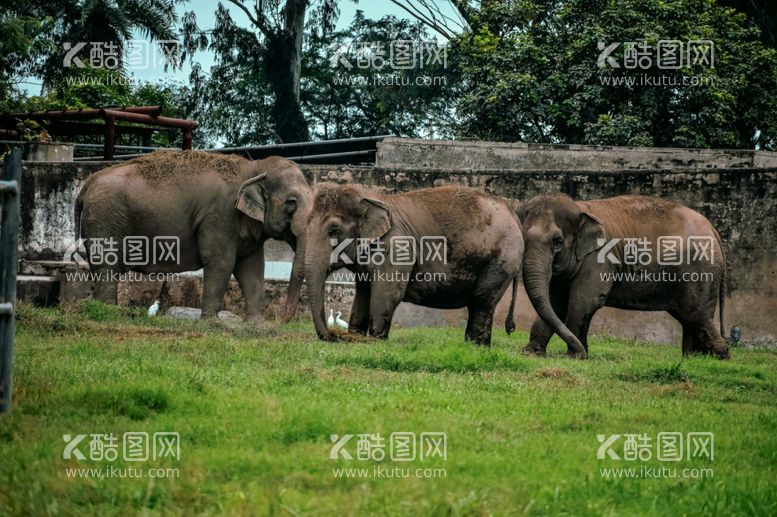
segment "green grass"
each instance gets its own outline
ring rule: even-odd
[[[639,345],[603,338],[592,339],[590,361],[566,360],[561,341],[552,341],[549,358],[524,357],[520,352],[527,334],[497,331],[490,351],[463,342],[463,329],[394,329],[388,342],[328,343],[317,341],[309,322],[248,327],[143,317],[143,311],[88,302],[66,310],[20,307],[15,362],[15,410],[0,419],[0,515],[122,515],[126,514],[299,515],[774,515],[777,511],[777,351],[734,349],[728,363],[704,357],[681,360],[680,347]],[[179,462],[131,464],[122,461],[63,460],[64,434],[113,433],[118,436],[127,431],[176,431],[182,436]],[[447,432],[448,458],[403,463],[330,460],[330,434],[381,433],[402,432]],[[645,433],[654,438],[659,431],[714,432],[715,460],[629,462],[597,459],[598,434]],[[178,467],[179,477],[106,479],[67,477],[66,467]],[[445,468],[445,478],[337,478],[334,468],[376,466]],[[714,475],[703,478],[604,479],[599,469],[625,467],[713,468]]]

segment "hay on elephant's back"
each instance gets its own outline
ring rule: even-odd
[[[248,160],[237,155],[226,155],[218,153],[190,150],[180,151],[168,151],[158,151],[115,165],[114,167],[133,165],[143,177],[152,182],[157,183],[186,177],[209,171],[215,171],[227,181],[238,178],[241,168]]]

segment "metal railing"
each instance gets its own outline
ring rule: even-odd
[[[274,156],[282,156],[299,163],[312,164],[375,164],[378,143],[391,135],[374,136],[327,140],[253,146],[216,148],[201,150],[226,154],[238,154],[253,160]],[[95,144],[73,143],[75,154],[74,161],[103,161],[103,144]],[[112,160],[125,160],[141,156],[157,150],[171,149],[161,147],[125,145],[114,145],[115,153]],[[0,140],[0,144],[11,145],[23,145],[23,142],[11,140]]]
[[[0,178],[0,342],[0,414],[11,411],[12,397],[12,366],[15,331],[15,312],[18,247],[18,235],[20,224],[21,156],[21,149],[16,147],[4,159],[2,178]]]

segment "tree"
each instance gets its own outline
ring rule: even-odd
[[[54,19],[49,13],[51,10],[48,1],[32,0],[23,3],[10,0],[0,0],[0,53],[4,57],[0,62],[0,104],[7,104],[20,94],[15,87],[21,76],[30,74],[38,55],[49,47],[49,40],[48,35],[53,31]]]
[[[777,47],[777,3],[772,0],[717,0],[720,5],[733,8],[745,14],[752,25],[758,26],[761,30],[762,39],[766,45],[773,47]]]
[[[282,142],[304,141],[309,139],[308,125],[304,118],[300,105],[300,87],[302,50],[306,13],[310,12],[316,20],[316,24],[326,31],[331,31],[338,14],[337,0],[319,0],[308,6],[308,0],[267,1],[257,0],[250,6],[245,0],[228,0],[247,16],[251,24],[251,29],[241,28],[234,23],[228,10],[219,2],[216,24],[209,39],[198,27],[193,13],[187,13],[184,23],[184,37],[189,54],[208,47],[216,53],[217,65],[216,75],[222,73],[226,63],[247,63],[255,79],[263,78],[272,99],[262,96],[262,101],[270,101],[269,115],[274,135]]]
[[[628,0],[616,3],[603,0],[550,1],[491,2],[469,16],[470,29],[454,42],[461,59],[461,69],[466,86],[458,107],[463,121],[460,135],[493,140],[692,147],[751,148],[774,148],[777,132],[777,107],[768,99],[777,87],[777,53],[762,43],[760,30],[748,21],[745,15],[707,0],[668,2],[657,0]],[[661,69],[655,66],[630,68],[623,66],[625,42],[643,42],[655,50],[659,40],[678,40],[685,44],[694,40],[712,40],[715,45],[714,68],[704,63],[691,63],[675,69]],[[618,44],[620,63],[617,68],[601,57],[609,44]]]
[[[160,44],[169,65],[177,66],[177,55],[168,52],[164,42],[178,40],[175,28],[177,22],[176,5],[186,0],[35,0],[29,4],[19,4],[16,10],[17,19],[25,19],[25,15],[31,15],[42,22],[39,33],[45,36],[45,45],[38,45],[34,54],[30,54],[25,72],[42,79],[45,87],[52,87],[69,75],[77,75],[82,69],[63,66],[64,49],[79,43],[108,43],[115,51],[117,72],[125,73],[124,51],[135,30],[145,37]]]
[[[24,112],[31,111],[79,109],[99,107],[140,106],[161,106],[161,115],[177,118],[189,118],[194,111],[193,96],[190,87],[171,81],[155,83],[140,83],[128,80],[116,70],[88,67],[80,69],[82,81],[63,81],[39,96],[29,96],[19,95],[4,105],[0,104],[0,110]],[[166,147],[180,147],[182,136],[179,130],[163,130],[154,132],[149,144],[153,146]],[[79,143],[102,143],[104,138],[101,133],[76,136],[68,136],[68,141]],[[131,145],[143,145],[144,141],[140,136],[121,134],[117,143]],[[207,134],[195,130],[194,135],[194,147],[205,147],[213,144],[207,138]],[[125,123],[121,125],[135,125]]]
[[[438,43],[430,38],[422,23],[401,20],[389,15],[377,20],[366,19],[360,10],[356,15],[348,28],[326,36],[321,36],[312,31],[306,40],[303,64],[302,94],[301,99],[304,112],[311,123],[315,136],[326,139],[387,134],[410,136],[452,136],[451,128],[454,124],[454,102],[458,79],[456,73],[441,60],[407,69],[395,68],[389,63],[391,42],[408,41],[432,45]],[[357,66],[358,44],[367,42],[371,45],[368,51],[382,50],[386,53],[383,66]],[[438,50],[447,58],[444,47]]]
[[[467,19],[470,9],[469,2],[453,0],[442,1],[438,0],[389,0],[395,5],[399,7],[413,18],[438,34],[448,40],[468,28]],[[450,11],[449,15],[444,11]],[[441,3],[446,5],[441,7]]]

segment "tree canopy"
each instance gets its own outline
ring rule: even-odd
[[[195,118],[200,124],[196,142],[202,145],[246,145],[382,134],[413,136],[591,144],[774,149],[777,130],[777,107],[770,97],[777,88],[777,56],[773,4],[765,0],[483,0],[398,0],[390,2],[408,18],[389,16],[371,20],[358,10],[354,19],[339,23],[338,0],[225,1],[214,6],[214,16],[205,29],[183,0],[31,0],[23,4],[2,0],[0,51],[5,56],[0,67],[0,108],[97,106],[155,98],[165,103],[166,113]],[[122,46],[138,31],[153,42],[178,39],[185,51],[166,64],[174,68],[186,60],[193,68],[187,84],[166,83],[142,85],[74,84],[68,76],[128,75],[121,61],[113,71],[62,68],[63,43],[70,41],[117,41]],[[373,65],[391,56],[397,41],[447,45],[445,60],[406,68]],[[22,77],[36,77],[44,84],[42,96],[29,97],[17,85]],[[684,59],[672,66],[661,66],[661,56],[670,54],[672,41]],[[215,64],[207,68],[200,64],[203,51],[212,54]],[[241,11],[249,23],[240,25],[234,15]],[[366,58],[370,66],[353,65]]]

